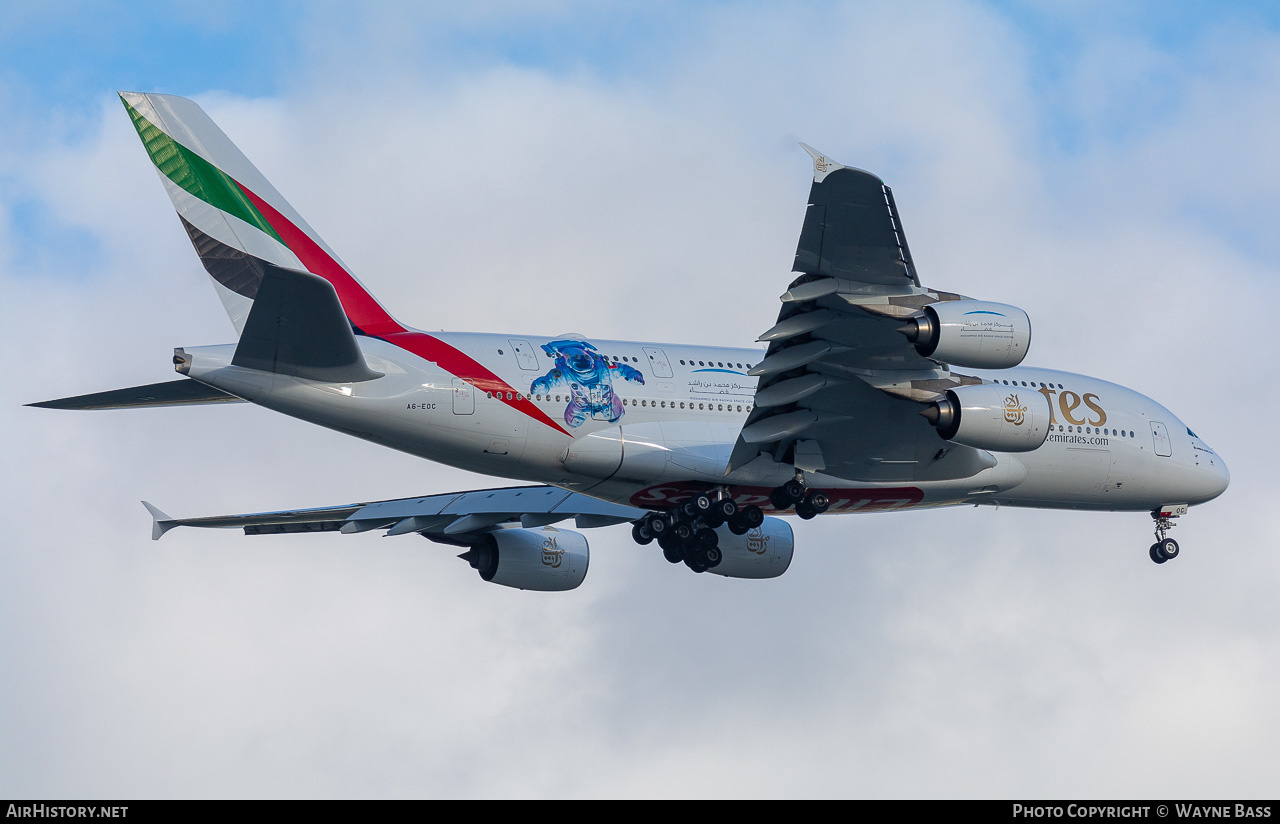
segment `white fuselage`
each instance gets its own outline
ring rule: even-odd
[[[428,335],[448,369],[388,340],[358,337],[368,366],[383,377],[358,383],[324,383],[230,366],[236,345],[192,348],[189,376],[267,408],[438,462],[494,476],[551,484],[619,503],[654,509],[672,507],[696,490],[726,484],[740,504],[756,503],[768,511],[770,490],[795,475],[792,466],[759,460],[725,475],[733,445],[752,405],[757,380],[746,373],[764,354],[760,350],[665,344],[462,333]],[[1214,498],[1227,487],[1225,463],[1166,407],[1116,384],[1066,372],[1020,367],[976,374],[984,380],[1047,396],[1053,416],[1050,436],[1037,450],[1015,454],[994,453],[995,464],[966,478],[931,481],[856,481],[813,473],[806,480],[829,494],[832,513],[971,503],[1101,510],[1148,510],[1168,504],[1195,504]]]

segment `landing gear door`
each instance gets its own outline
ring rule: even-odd
[[[643,347],[643,351],[647,357],[651,372],[654,377],[663,378],[671,378],[673,375],[669,360],[662,349],[649,347]]]
[[[1153,437],[1155,452],[1157,456],[1171,456],[1171,441],[1166,427],[1162,422],[1151,421],[1150,425]]]
[[[474,413],[475,403],[473,386],[466,381],[459,378],[452,378],[452,401],[453,413],[457,415],[469,415]]]

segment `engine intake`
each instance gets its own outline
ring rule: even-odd
[[[1004,304],[970,300],[931,303],[899,330],[913,343],[919,355],[947,363],[973,368],[1002,369],[1014,367],[1021,363],[1028,351],[1031,337],[1030,319],[1023,310]]]
[[[957,387],[946,392],[945,398],[932,404],[920,413],[937,429],[944,439],[972,447],[1001,452],[1026,452],[1038,448],[1048,437],[1050,422],[1050,405],[1044,394],[1033,390],[1024,392],[998,383]]]
[[[459,556],[477,570],[483,580],[501,585],[525,590],[546,591],[566,591],[578,587],[585,578],[589,563],[589,546],[585,536],[577,532],[548,527],[534,529],[514,528],[496,530],[483,536],[481,541]]]

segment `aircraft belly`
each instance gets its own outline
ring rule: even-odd
[[[600,429],[578,437],[563,451],[562,459],[563,467],[573,473],[606,480],[613,479],[651,484],[671,480],[700,480],[712,483],[722,483],[736,431],[729,423],[721,421],[679,420],[656,422],[642,422]]]

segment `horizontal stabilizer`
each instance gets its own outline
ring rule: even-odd
[[[165,513],[153,505],[146,501],[141,502],[151,515],[153,519],[153,523],[152,540],[159,540],[163,534],[174,527],[180,525],[177,521],[171,518]]]
[[[359,348],[350,322],[332,285],[322,277],[265,263],[265,272],[232,361],[235,366],[325,382],[361,382],[381,377],[381,373],[369,369]]]
[[[177,380],[113,390],[29,404],[26,406],[56,409],[98,410],[245,402],[240,398],[192,379],[183,378]]]

